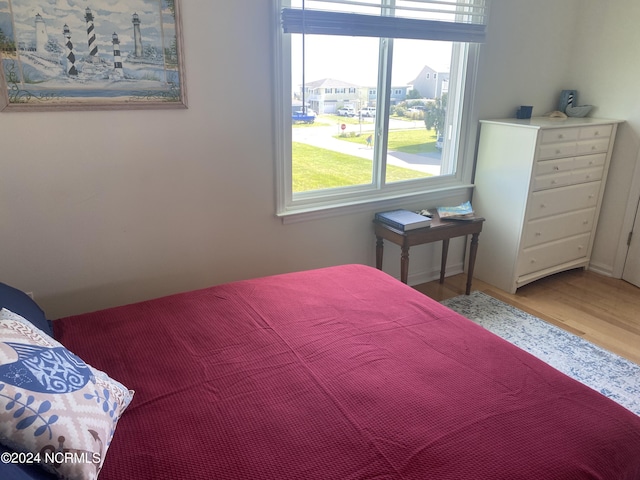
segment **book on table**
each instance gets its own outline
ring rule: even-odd
[[[462,204],[457,206],[443,207],[437,207],[438,215],[441,220],[470,220],[474,218],[474,212],[471,203],[468,201]]]
[[[431,219],[415,212],[404,209],[392,210],[394,211],[380,212],[375,214],[375,219],[385,224],[402,231],[408,231],[421,228],[429,227],[431,224]]]

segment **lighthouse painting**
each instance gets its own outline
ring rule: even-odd
[[[179,0],[0,0],[0,110],[99,109],[132,108],[186,108],[186,101],[182,55]]]

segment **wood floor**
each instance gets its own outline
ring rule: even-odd
[[[474,280],[472,290],[478,290],[582,337],[589,341],[640,365],[640,288],[621,280],[578,269],[554,275],[521,287],[516,294],[510,294],[478,280]],[[417,290],[438,301],[464,294],[466,279],[465,273],[446,278],[443,285],[436,281],[414,286]]]

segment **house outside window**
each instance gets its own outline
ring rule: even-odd
[[[405,38],[351,35],[348,25],[344,35],[298,32],[288,24],[277,32],[278,57],[277,98],[285,107],[279,110],[277,145],[278,215],[285,216],[419,194],[460,186],[470,182],[472,166],[464,154],[466,129],[465,110],[471,101],[478,46],[475,42]],[[319,119],[311,126],[292,125],[287,104],[293,100],[296,85],[337,77],[361,88],[349,87],[349,93],[364,89],[367,93],[349,101],[349,106],[358,109],[359,114],[338,119],[327,117],[326,121],[335,124],[336,128],[321,128]],[[433,105],[445,108],[431,129],[395,118],[391,107],[403,100],[412,87],[422,93],[412,82],[425,70],[425,60],[439,71],[447,72],[447,96],[430,99]],[[323,0],[307,0],[305,16],[311,9],[339,13],[325,18],[338,21],[342,12],[371,15],[386,12],[393,0],[380,0],[377,8],[371,6],[376,0],[335,1]],[[412,14],[417,4],[427,3],[442,4],[423,0],[395,0],[394,15]],[[302,9],[302,0],[275,0],[278,12],[285,10],[286,14],[298,15]],[[486,4],[483,0],[451,0],[455,13],[466,3],[474,11]],[[345,88],[335,88],[335,93],[346,92]],[[343,106],[336,103],[334,113]],[[296,99],[309,105],[308,99]],[[394,85],[408,85],[397,89]]]

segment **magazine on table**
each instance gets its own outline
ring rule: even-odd
[[[456,206],[452,206],[448,207],[446,206],[437,208],[438,214],[441,220],[470,220],[474,218],[474,212],[471,203],[468,201]]]

